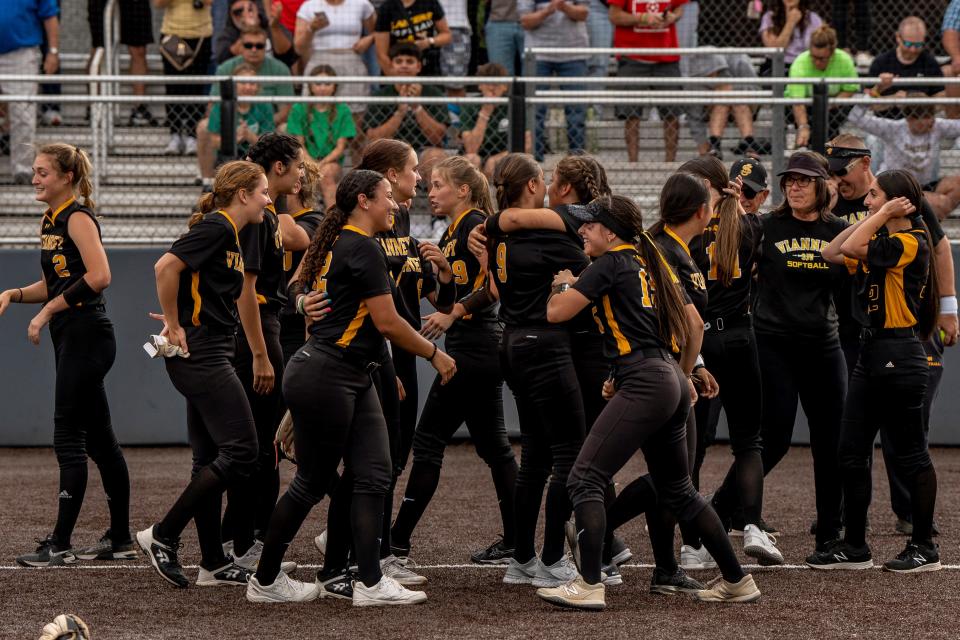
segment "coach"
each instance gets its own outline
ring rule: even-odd
[[[4,0],[4,10],[0,12],[0,74],[35,74],[40,67],[40,47],[45,30],[48,44],[48,52],[43,60],[43,73],[53,75],[59,67],[59,11],[56,0]],[[15,184],[29,184],[32,178],[33,147],[36,125],[36,103],[14,103],[9,106],[12,173]],[[37,95],[37,84],[32,82],[10,81],[0,83],[0,93],[18,95]]]

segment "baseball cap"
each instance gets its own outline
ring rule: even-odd
[[[868,157],[872,155],[869,149],[846,147],[827,145],[825,151],[829,166],[831,172],[838,172],[842,171],[854,160],[861,157]]]
[[[734,180],[739,176],[742,180],[743,184],[747,186],[755,192],[759,192],[767,189],[767,172],[763,165],[757,160],[753,158],[743,158],[733,163],[730,170],[730,179]]]
[[[822,165],[812,156],[806,153],[800,152],[790,156],[785,170],[778,173],[777,176],[783,176],[792,173],[825,179],[829,179],[829,175]]]

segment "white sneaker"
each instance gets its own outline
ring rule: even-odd
[[[326,554],[327,534],[326,529],[313,539],[316,547],[321,554]]]
[[[228,540],[230,541],[223,542],[222,545],[223,552],[225,556],[232,556],[233,554],[234,544],[233,540]]]
[[[686,570],[696,570],[713,569],[718,566],[710,554],[704,546],[697,548],[687,545],[683,545],[681,549],[681,558],[680,567]]]
[[[294,580],[285,574],[281,572],[271,585],[261,586],[255,576],[251,577],[247,585],[246,598],[249,602],[262,603],[304,602],[316,599],[320,594],[320,589],[315,583],[306,583]]]
[[[253,544],[244,555],[238,558],[233,554],[233,541],[228,542],[231,549],[228,557],[232,559],[234,563],[253,572],[257,570],[264,546],[263,542],[255,539]],[[280,570],[286,574],[291,574],[297,570],[298,564],[292,561],[285,561],[281,563]],[[224,543],[225,548],[227,543]]]
[[[381,606],[418,604],[426,601],[428,596],[424,592],[408,590],[393,579],[384,575],[378,583],[372,587],[368,587],[359,579],[353,582],[353,606]]]
[[[183,141],[182,155],[197,155],[197,141],[195,137],[191,136],[184,136]]]
[[[533,586],[541,588],[555,588],[568,583],[575,579],[579,575],[575,565],[568,556],[565,556],[552,565],[546,565],[541,561],[538,571],[532,582]]]
[[[746,555],[756,559],[761,566],[765,566],[780,565],[784,563],[784,558],[782,554],[775,545],[774,538],[760,529],[757,525],[749,524],[744,527],[743,546],[743,550]]]
[[[60,126],[62,123],[62,117],[60,111],[56,109],[51,109],[42,113],[41,120],[44,125],[51,126]]]
[[[163,152],[166,155],[181,155],[183,149],[184,141],[178,133],[171,134],[170,139]]]
[[[423,584],[427,582],[427,578],[414,572],[402,565],[398,558],[394,555],[390,555],[380,561],[382,571],[383,575],[391,578],[401,585],[410,586]]]
[[[513,558],[510,559],[503,579],[503,583],[508,584],[532,584],[538,573],[539,568],[541,564],[539,557],[535,556],[525,563],[521,563]]]

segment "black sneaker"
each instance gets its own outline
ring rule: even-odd
[[[225,565],[217,569],[211,570],[207,570],[201,566],[198,575],[196,585],[203,587],[236,586],[246,586],[254,572],[229,560]]]
[[[135,107],[131,112],[129,120],[129,125],[134,127],[157,126],[157,122],[147,106],[142,104]]]
[[[812,569],[827,570],[831,569],[850,570],[859,570],[873,568],[873,564],[871,552],[869,546],[855,547],[842,540],[833,540],[823,544],[812,554],[806,558],[805,564]]]
[[[316,573],[316,583],[320,590],[320,597],[329,597],[350,600],[353,598],[353,581],[359,578],[356,574],[348,570],[336,570],[325,572],[321,569]]]
[[[933,543],[932,546],[918,545],[912,542],[908,542],[904,550],[893,559],[884,563],[883,570],[898,573],[916,573],[942,570],[937,546]]]
[[[182,567],[179,562],[177,553],[182,546],[178,540],[168,541],[162,541],[156,538],[154,532],[155,525],[136,534],[138,544],[148,556],[152,565],[161,577],[179,588],[187,588],[190,582],[183,573]]]
[[[108,530],[100,539],[97,543],[91,546],[77,551],[76,556],[78,559],[87,561],[96,560],[106,561],[113,560],[131,560],[137,558],[137,553],[133,541],[129,539],[125,541],[113,542],[110,530]]]
[[[659,568],[655,568],[651,580],[650,593],[656,594],[673,595],[679,593],[695,593],[706,588],[701,582],[689,577],[679,566],[673,574],[658,567]]]
[[[505,545],[502,537],[484,549],[475,552],[470,556],[471,562],[476,564],[497,565],[506,565],[513,556],[514,552],[514,548]]]
[[[612,539],[611,549],[612,561],[617,566],[627,563],[631,560],[633,556],[631,551],[627,546],[624,540],[618,536],[614,535]]]
[[[67,546],[61,546],[52,534],[45,538],[35,540],[39,545],[34,553],[26,554],[17,557],[16,562],[20,565],[26,567],[56,567],[76,564],[77,559],[73,551]]]

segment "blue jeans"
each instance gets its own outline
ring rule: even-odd
[[[517,75],[516,62],[518,58],[522,60],[524,44],[524,31],[518,22],[496,21],[489,21],[485,28],[485,36],[488,55],[488,60],[492,63],[498,63],[505,67],[511,76]]]
[[[608,48],[612,47],[613,27],[608,16],[608,6],[604,0],[591,0],[588,15],[586,20],[589,38],[589,44],[591,48]],[[607,77],[610,65],[610,55],[593,55],[587,60],[588,70],[588,75],[592,77]]]
[[[582,152],[585,147],[585,125],[586,109],[584,105],[564,106],[567,128],[568,148],[569,152]],[[587,60],[576,60],[561,62],[546,61],[538,60],[536,64],[536,75],[541,77],[548,76],[565,77],[583,77],[587,75]],[[537,106],[536,115],[535,146],[535,157],[538,161],[542,161],[545,153],[545,139],[544,126],[547,110],[545,105]],[[561,90],[578,91],[585,90],[583,85],[569,84],[560,85]],[[547,85],[538,85],[537,90],[547,89]]]

